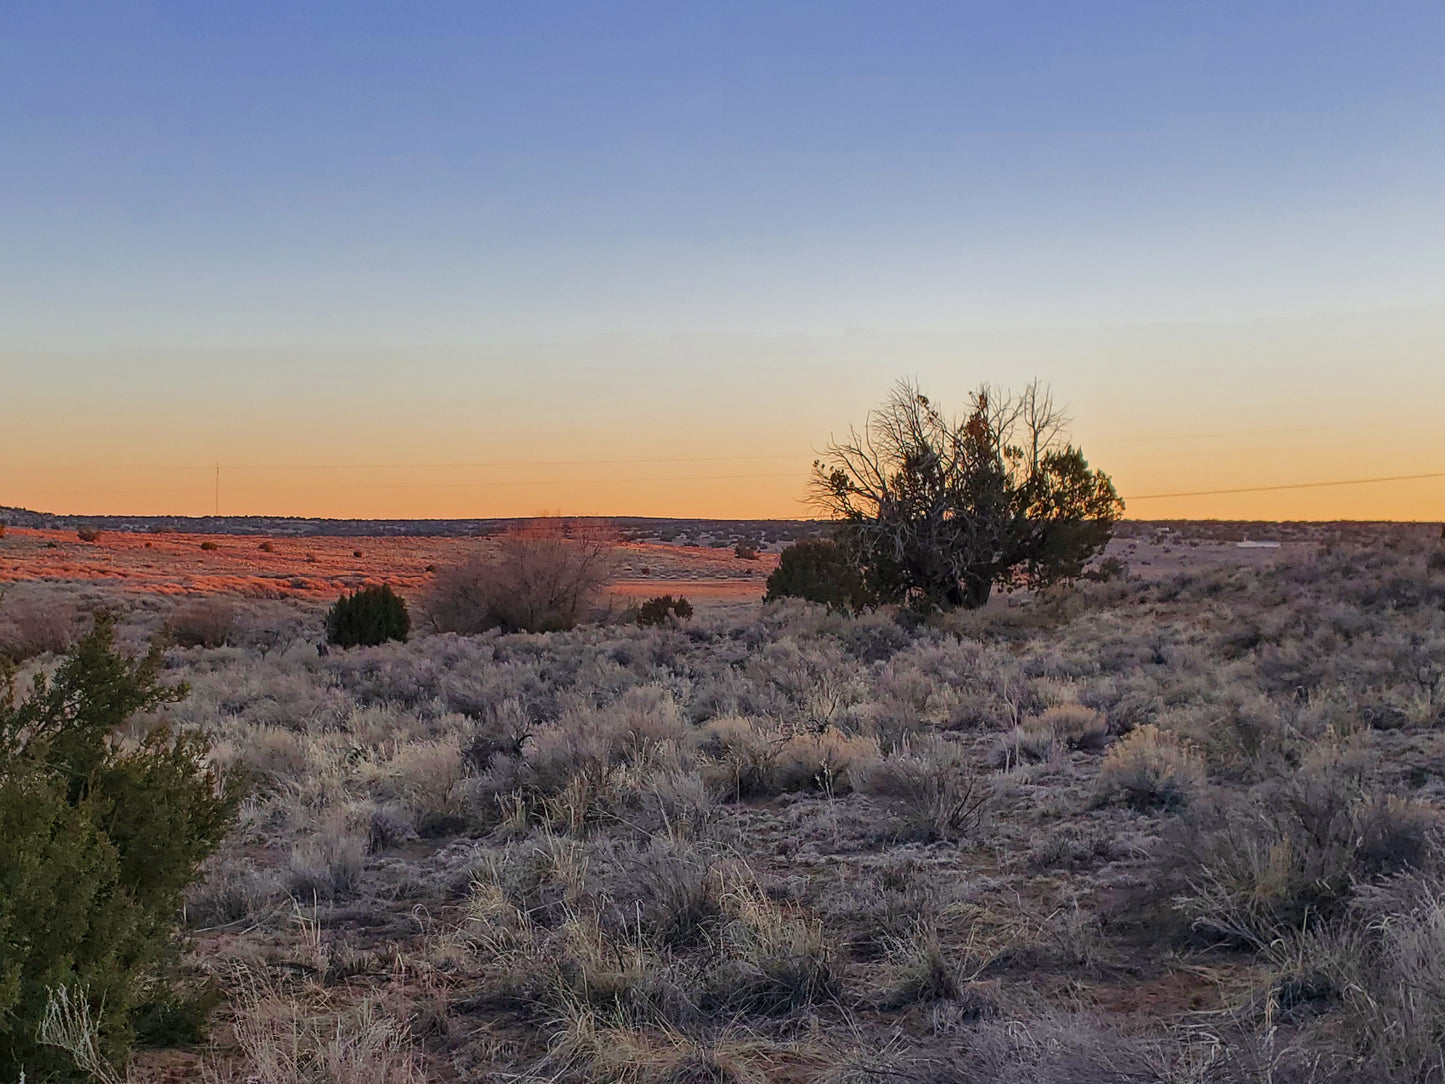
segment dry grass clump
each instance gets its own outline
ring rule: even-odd
[[[1187,805],[1204,787],[1206,776],[1205,759],[1191,745],[1174,734],[1151,724],[1134,729],[1107,752],[1098,777],[1095,800],[1102,803],[1116,803],[1142,810],[1154,808],[1173,810]]]
[[[669,693],[653,685],[630,689],[604,708],[573,705],[556,723],[531,730],[521,743],[489,738],[486,769],[468,786],[470,808],[485,820],[488,813],[509,810],[527,820],[539,821],[567,831],[590,830],[607,823],[625,822],[644,805],[665,820],[670,811],[688,818],[705,814],[705,809],[689,807],[709,804],[710,798],[702,787],[690,784],[689,758],[683,743],[689,731]],[[652,831],[664,825],[638,823],[639,830]]]
[[[403,812],[423,836],[434,836],[457,830],[463,826],[464,796],[462,785],[465,767],[459,743],[455,735],[439,739],[415,741],[399,745],[390,758],[375,763],[369,788],[372,794],[384,802],[390,801]]]
[[[654,842],[631,851],[552,836],[532,845],[520,844],[480,871],[473,893],[465,935],[489,990],[505,1003],[573,1022],[583,1012],[607,1028],[644,1028],[690,1032],[715,1020],[748,1015],[775,1016],[838,998],[842,988],[837,953],[817,918],[769,898],[746,868],[731,860],[721,862],[683,844]]]
[[[1059,704],[1046,709],[1039,715],[1026,718],[998,742],[990,756],[994,767],[1008,768],[1022,763],[1044,761],[1069,750],[1097,750],[1103,747],[1108,738],[1108,722],[1102,712],[1077,704]]]
[[[971,760],[959,744],[937,735],[930,735],[904,744],[894,755],[870,763],[860,774],[856,787],[862,792],[893,799],[904,809],[913,836],[925,839],[961,839],[973,834],[982,820],[992,793],[992,784],[980,776]]]
[[[728,919],[722,938],[723,958],[709,981],[708,1004],[716,1011],[779,1014],[812,1004],[835,1000],[842,995],[842,981],[837,952],[818,919],[788,910],[767,897],[755,884],[741,883],[729,891],[724,904]]]
[[[294,898],[303,901],[344,899],[354,894],[359,884],[368,848],[367,835],[349,825],[344,814],[339,812],[329,817],[316,831],[293,846],[287,868],[287,889]]]
[[[704,758],[699,767],[703,779],[729,800],[738,801],[787,793],[810,792],[839,795],[855,790],[857,775],[878,759],[880,751],[875,738],[846,734],[831,727],[816,731],[793,732],[778,723],[732,716],[715,719],[704,725],[697,738],[697,748]]]
[[[1174,908],[1198,932],[1260,948],[1291,930],[1304,929],[1340,914],[1357,885],[1432,863],[1438,847],[1439,811],[1418,801],[1369,791],[1347,758],[1328,750],[1316,756],[1279,784],[1262,786],[1243,799],[1217,793],[1176,824],[1170,843],[1160,855],[1165,883],[1171,886]]]
[[[208,1084],[418,1084],[425,1079],[407,1023],[389,1013],[371,999],[349,1008],[311,1010],[273,991],[250,996],[238,1009],[234,1025],[235,1040],[241,1055],[240,1061],[211,1058],[203,1063],[202,1079]]]
[[[856,775],[878,759],[879,751],[876,741],[868,737],[845,734],[832,728],[817,732],[806,732],[788,737],[777,751],[767,788],[770,793],[816,791],[830,795],[846,794],[855,788]]]

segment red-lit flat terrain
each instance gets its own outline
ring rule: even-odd
[[[407,595],[425,590],[432,578],[428,569],[461,561],[493,544],[487,539],[432,537],[274,537],[164,533],[103,533],[96,543],[80,542],[74,530],[33,530],[9,528],[0,543],[0,583],[36,581],[81,582],[158,595],[228,594],[254,598],[330,599],[342,591],[385,581]],[[684,593],[696,603],[760,600],[766,576],[777,564],[777,554],[761,554],[757,560],[740,560],[728,549],[631,542],[617,546],[618,574],[611,592],[627,600],[667,593]]]

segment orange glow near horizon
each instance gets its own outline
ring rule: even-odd
[[[1232,324],[900,334],[679,336],[442,353],[404,367],[395,355],[282,350],[252,356],[216,351],[172,355],[0,356],[16,363],[0,411],[0,504],[62,514],[207,515],[216,507],[216,463],[220,463],[221,514],[343,518],[480,518],[530,516],[545,508],[569,515],[807,519],[806,482],[815,453],[881,401],[900,374],[910,375],[937,401],[960,409],[981,378],[1015,388],[1037,375],[1069,406],[1074,440],[1129,500],[1130,519],[1445,520],[1445,477],[1238,493],[1214,492],[1445,472],[1445,437],[1437,407],[1445,401],[1444,308],[1422,310]]]
[[[221,514],[356,519],[448,519],[532,516],[548,510],[564,515],[739,519],[799,519],[819,514],[804,501],[812,451],[759,453],[744,449],[737,458],[726,454],[572,461],[532,465],[509,461],[278,465],[221,463],[218,503],[215,464],[193,466],[125,464],[96,467],[77,462],[0,466],[0,504],[68,515],[209,515],[218,507]],[[1206,491],[1380,477],[1385,473],[1424,473],[1431,460],[1425,442],[1414,455],[1405,446],[1383,463],[1362,458],[1344,440],[1332,448],[1277,446],[1252,458],[1268,460],[1268,472],[1225,455],[1172,459],[1188,453],[1151,453],[1081,441],[1093,464],[1109,472],[1128,503],[1126,515],[1132,519],[1357,520],[1445,521],[1445,477],[1228,493]]]

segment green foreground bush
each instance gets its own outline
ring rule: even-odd
[[[207,742],[202,735],[156,726],[138,743],[121,743],[113,736],[131,717],[182,699],[187,687],[160,684],[160,647],[137,660],[115,652],[113,619],[102,615],[49,681],[38,675],[27,697],[18,703],[12,678],[0,685],[0,1079],[64,1079],[75,1071],[67,1053],[37,1043],[36,1032],[51,993],[62,986],[89,1005],[102,1057],[118,1061],[131,1043],[136,1020],[145,1015],[149,1002],[166,998],[165,973],[172,957],[183,894],[227,831],[240,797],[236,786],[221,787],[206,762]]]
[[[340,598],[329,610],[326,619],[327,643],[340,647],[375,646],[388,641],[406,641],[411,629],[410,617],[404,600],[387,585],[364,588]]]

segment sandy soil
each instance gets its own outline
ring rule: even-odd
[[[265,538],[227,535],[106,533],[93,543],[81,542],[73,531],[9,529],[0,541],[0,582],[59,581],[90,583],[140,593],[170,595],[230,594],[255,598],[331,599],[344,590],[385,582],[408,595],[426,590],[435,567],[456,562],[491,545],[487,539],[343,537]],[[651,543],[623,543],[618,548],[618,577],[611,592],[625,603],[666,593],[683,594],[696,603],[724,605],[761,599],[767,575],[777,566],[777,554],[763,554],[756,560],[739,560],[730,550]]]

